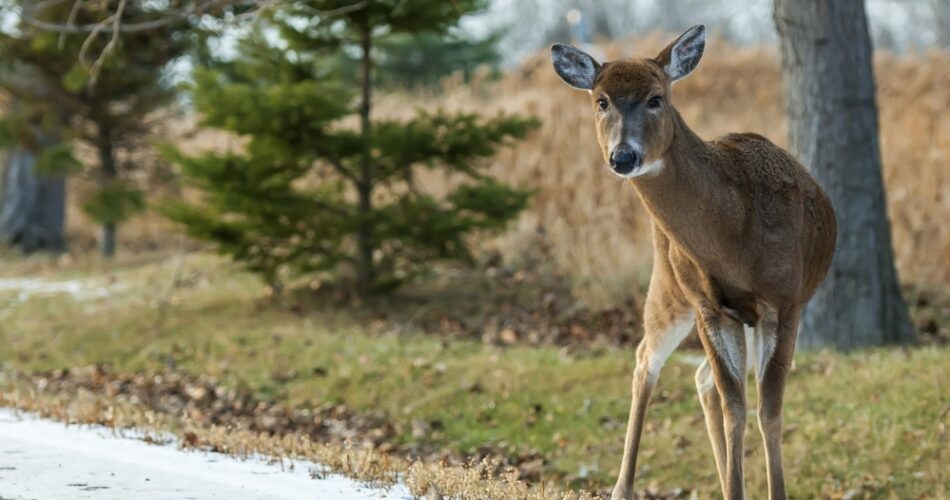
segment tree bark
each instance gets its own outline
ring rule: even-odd
[[[7,154],[0,184],[0,239],[26,254],[39,251],[60,252],[65,249],[64,227],[65,223],[65,205],[66,195],[64,174],[52,174],[36,172],[36,155],[30,150],[23,148],[16,148]]]
[[[357,189],[359,201],[358,211],[359,223],[358,229],[357,284],[360,295],[366,295],[370,290],[375,278],[373,259],[373,227],[370,219],[372,208],[372,173],[370,137],[371,129],[370,113],[371,109],[372,69],[371,49],[372,45],[372,29],[368,21],[364,24],[361,42],[362,52],[362,94],[360,107],[361,131],[363,142],[363,150],[360,162],[360,176],[357,183]]]
[[[950,47],[950,0],[931,0],[931,4],[936,25],[938,47],[943,48]]]
[[[872,63],[872,49],[863,0],[774,0],[774,18],[780,41],[791,151],[812,173],[830,196],[838,218],[837,250],[827,278],[803,313],[798,345],[805,348],[828,346],[844,350],[860,347],[911,341],[914,337],[894,266],[891,237],[881,171],[877,110]]]
[[[100,132],[100,138],[98,146],[102,179],[104,184],[108,184],[114,182],[117,176],[117,172],[114,153],[114,145],[112,139],[111,130],[107,127],[101,125]],[[117,225],[113,222],[105,222],[101,224],[99,245],[101,255],[105,257],[110,258],[114,256],[116,251],[116,241]]]

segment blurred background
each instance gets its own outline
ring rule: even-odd
[[[237,388],[265,409],[245,416],[225,403],[185,396],[177,385],[145,384],[158,395],[182,399],[176,408],[162,407],[173,430],[232,422],[272,435],[303,433],[319,441],[353,440],[378,451],[452,463],[492,456],[524,482],[603,491],[617,469],[636,341],[652,262],[650,224],[632,188],[606,172],[596,140],[588,95],[566,87],[551,70],[547,46],[569,41],[602,60],[653,56],[693,24],[707,25],[707,46],[700,68],[674,88],[674,105],[701,138],[752,130],[789,149],[831,190],[841,219],[851,199],[869,204],[868,219],[842,221],[845,234],[874,235],[842,242],[839,253],[856,257],[835,276],[861,271],[850,292],[829,287],[824,314],[842,318],[807,339],[807,352],[790,384],[788,461],[798,480],[796,496],[939,497],[946,493],[939,466],[946,443],[950,275],[950,4],[945,0],[850,0],[829,8],[830,2],[703,0],[496,0],[486,1],[5,0],[0,3],[0,292],[0,358],[8,402],[41,376],[53,381],[50,398],[142,374],[199,386]],[[718,488],[691,383],[698,342],[691,339],[654,406],[642,486],[657,495],[713,494]],[[789,87],[789,74],[840,87],[828,95],[847,95],[849,85],[871,85],[864,107],[873,123],[858,152],[810,155],[790,101],[810,108],[824,96]],[[811,36],[832,40],[811,66],[781,55]],[[868,70],[827,63],[845,47],[866,50]],[[303,409],[350,429],[342,434],[294,420]],[[878,411],[836,401],[838,389],[877,398]],[[851,463],[841,450],[860,442],[865,457]],[[850,316],[881,310],[877,323],[855,323]],[[818,143],[844,130],[840,123],[816,133]],[[764,485],[764,473],[749,464],[752,484]],[[868,179],[870,184],[837,183],[845,175]],[[277,425],[262,414],[287,411]],[[897,343],[914,348],[874,348]]]

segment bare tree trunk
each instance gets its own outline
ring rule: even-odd
[[[117,175],[114,152],[114,147],[111,134],[111,130],[107,127],[103,126],[100,130],[100,138],[98,146],[100,161],[101,175],[105,184],[114,182]],[[101,225],[99,246],[101,255],[105,257],[110,258],[114,256],[116,249],[116,234],[117,230],[115,222],[105,222]]]
[[[838,218],[837,250],[828,276],[803,314],[799,345],[809,348],[830,346],[845,350],[858,347],[912,341],[913,333],[893,262],[891,237],[881,171],[877,111],[872,62],[872,47],[862,0],[774,0],[774,18],[780,39],[791,149],[798,159],[808,167],[830,196]]]
[[[372,169],[370,153],[370,142],[371,123],[370,119],[372,82],[371,78],[372,62],[371,58],[372,38],[372,28],[367,23],[363,28],[363,33],[361,43],[363,55],[362,62],[362,96],[360,108],[361,128],[361,133],[364,143],[360,166],[360,175],[357,185],[359,202],[358,213],[360,218],[357,237],[358,241],[357,269],[358,290],[361,295],[366,295],[369,291],[375,278],[373,259],[373,231],[372,222],[369,218],[372,210]]]
[[[0,180],[0,240],[17,248],[26,254],[38,251],[60,252],[65,249],[64,227],[65,223],[65,174],[45,173],[36,172],[36,155],[28,149],[18,148],[8,152],[4,161],[5,165]]]

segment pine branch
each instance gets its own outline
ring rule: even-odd
[[[332,212],[345,217],[353,216],[351,212],[343,208],[329,203],[321,200],[314,199],[310,201],[314,207]]]
[[[328,157],[327,160],[337,173],[354,183],[357,184],[360,182],[358,178],[344,166],[342,162],[339,158],[335,157]]]

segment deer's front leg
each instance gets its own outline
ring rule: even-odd
[[[637,348],[637,361],[632,383],[632,400],[625,440],[623,457],[618,480],[611,496],[612,500],[632,500],[637,456],[646,408],[661,369],[672,352],[690,332],[694,324],[694,313],[687,307],[679,308],[672,306],[669,301],[651,300],[649,296],[645,309],[645,335]]]

